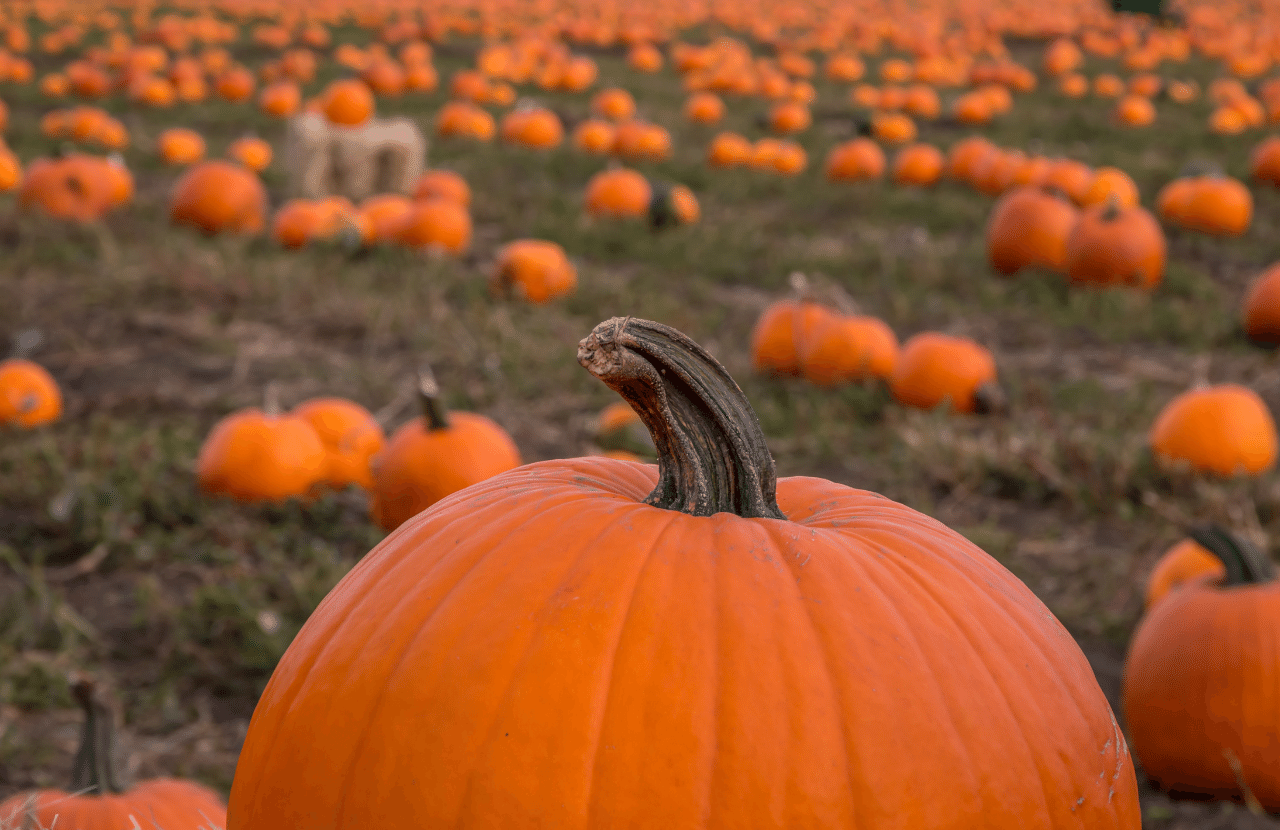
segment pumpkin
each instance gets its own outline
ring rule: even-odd
[[[289,414],[280,414],[270,401],[265,411],[253,407],[224,417],[213,426],[200,449],[196,464],[197,483],[202,491],[211,495],[226,495],[240,502],[280,501],[309,494],[313,487],[325,481],[329,469],[330,455],[312,425],[305,419]]]
[[[593,439],[596,444],[608,451],[621,451],[633,455],[637,461],[642,457],[652,459],[656,452],[652,437],[635,410],[624,400],[619,400],[606,406],[598,415],[593,424]]]
[[[22,358],[12,358],[0,362],[0,425],[14,425],[25,428],[31,428],[55,421],[61,416],[63,406],[61,392],[54,378],[40,365]]]
[[[1089,88],[1089,84],[1088,80],[1084,75],[1072,72],[1061,76],[1058,81],[1058,89],[1060,93],[1066,97],[1076,99],[1082,98],[1088,94]]]
[[[794,301],[789,300],[775,303],[766,308],[753,328],[751,343],[752,365],[757,372],[785,375],[797,375],[801,374],[800,344],[805,342],[834,315],[832,311],[817,303],[804,300]]]
[[[752,143],[741,135],[731,132],[722,132],[715,136],[708,147],[707,162],[709,166],[719,168],[743,166],[747,165],[751,162],[753,151]]]
[[[25,208],[33,207],[54,218],[85,223],[96,221],[111,208],[116,184],[103,159],[79,154],[72,154],[59,159],[35,159],[26,168],[18,193],[18,204]]]
[[[630,93],[623,89],[614,87],[602,90],[593,97],[590,105],[592,112],[606,119],[617,122],[629,120],[634,116],[636,108],[635,102]]]
[[[223,232],[258,233],[264,229],[268,207],[266,190],[260,179],[251,171],[237,164],[221,160],[209,160],[191,166],[175,184],[170,194],[170,219],[175,224],[194,226],[209,235]]]
[[[1063,198],[1031,186],[1022,186],[1008,191],[994,205],[986,227],[987,255],[992,268],[1002,275],[1010,276],[1025,268],[1040,268],[1061,273],[1066,270],[1067,240],[1078,220],[1079,211]]]
[[[324,90],[321,101],[321,109],[327,120],[340,126],[358,126],[368,121],[373,117],[376,105],[373,93],[367,84],[358,79],[349,78],[332,81]]]
[[[925,332],[913,336],[904,343],[889,382],[890,389],[896,400],[905,405],[923,409],[932,409],[947,402],[954,412],[968,413],[990,411],[1003,406],[1003,397],[996,383],[997,373],[995,362],[990,352],[972,340],[933,332]]]
[[[1095,205],[1084,210],[1066,240],[1065,257],[1066,274],[1072,282],[1097,285],[1129,285],[1148,290],[1155,287],[1163,278],[1167,249],[1163,231],[1154,217],[1141,206],[1123,207],[1118,198],[1112,197],[1104,204]]]
[[[233,142],[229,147],[227,153],[228,157],[239,162],[251,170],[259,173],[264,170],[270,165],[273,155],[272,147],[268,142],[255,136],[245,136]]]
[[[876,142],[864,137],[849,140],[834,146],[828,154],[825,164],[825,175],[828,181],[845,182],[880,178],[885,173],[886,159],[884,152]]]
[[[1276,636],[1280,607],[1280,583],[1268,558],[1241,538],[1216,528],[1201,528],[1192,537],[1223,564],[1221,574],[1210,572],[1190,580],[1152,606],[1135,630],[1124,665],[1122,703],[1135,754],[1147,776],[1162,788],[1220,798],[1246,798],[1266,811],[1280,811],[1280,687],[1276,682],[1276,667],[1280,660],[1280,641]]]
[[[947,159],[946,170],[946,176],[958,181],[968,183],[974,169],[990,154],[995,153],[999,149],[987,139],[981,136],[972,136],[958,142],[950,148]]]
[[[1254,148],[1250,157],[1250,175],[1255,182],[1270,184],[1274,186],[1280,186],[1280,136],[1270,136]]]
[[[786,140],[780,140],[767,156],[768,161],[764,169],[779,175],[789,176],[796,175],[803,171],[807,165],[807,155],[803,147],[794,141]]]
[[[393,241],[412,213],[414,208],[413,201],[406,197],[395,193],[384,193],[371,196],[360,203],[359,212],[367,229],[366,243]]]
[[[922,84],[912,85],[906,92],[902,106],[903,111],[912,116],[926,120],[936,119],[941,114],[941,103],[936,92],[932,87]]]
[[[663,65],[663,58],[661,53],[654,45],[647,43],[640,43],[632,47],[627,55],[628,66],[637,71],[645,73],[654,73],[660,71]]]
[[[715,124],[723,118],[725,110],[725,106],[721,98],[711,92],[698,92],[689,96],[684,105],[683,110],[684,117],[692,123],[706,125]]]
[[[8,192],[17,188],[22,180],[22,169],[21,164],[15,153],[6,146],[0,146],[0,192]]]
[[[1136,184],[1124,171],[1114,167],[1104,166],[1096,169],[1091,184],[1083,194],[1080,202],[1082,206],[1087,206],[1106,203],[1110,198],[1115,198],[1121,207],[1132,207],[1140,204],[1140,195]]]
[[[490,278],[490,287],[498,294],[514,293],[532,303],[541,304],[573,292],[577,284],[576,271],[561,246],[553,242],[534,239],[524,239],[509,243],[500,251]]]
[[[406,521],[339,583],[295,637],[262,694],[245,737],[229,802],[227,830],[356,827],[841,827],[1043,827],[1136,828],[1141,820],[1136,780],[1125,740],[1084,656],[1064,628],[1026,586],[982,550],[935,520],[878,495],[816,478],[778,479],[755,413],[726,371],[693,340],[654,322],[618,318],[604,323],[579,345],[578,361],[637,408],[659,451],[657,466],[595,457],[542,461],[480,482]]]
[[[443,106],[437,114],[435,123],[437,134],[443,137],[460,137],[483,141],[490,141],[495,133],[496,127],[493,117],[487,111],[472,103],[464,101],[451,101]]]
[[[0,826],[15,828],[60,828],[64,830],[88,830],[92,828],[129,828],[143,821],[166,830],[201,830],[225,825],[226,810],[219,796],[211,790],[195,782],[176,778],[155,778],[125,786],[115,765],[115,741],[112,710],[104,701],[94,682],[88,679],[75,679],[71,687],[72,696],[86,715],[69,791],[48,789],[14,795],[0,803]]]
[[[681,184],[659,184],[651,184],[653,195],[649,210],[649,223],[651,228],[658,230],[663,228],[696,223],[701,218],[700,205],[694,193],[688,186]]]
[[[902,113],[886,112],[873,114],[870,123],[871,136],[882,142],[891,145],[907,144],[917,137],[917,127],[910,117]]]
[[[1266,268],[1251,284],[1243,302],[1243,325],[1248,338],[1257,345],[1272,347],[1280,344],[1280,263]]]
[[[405,91],[407,83],[407,76],[405,71],[398,62],[390,58],[382,58],[371,61],[360,73],[361,78],[376,96],[392,97],[400,95]]]
[[[514,110],[501,119],[500,134],[504,141],[533,149],[550,149],[559,145],[563,139],[563,127],[558,116],[550,110],[538,106]]]
[[[407,422],[395,431],[383,449],[374,457],[370,509],[371,518],[385,530],[392,530],[451,494],[519,466],[521,462],[518,450],[508,434],[497,424],[485,416],[467,412],[448,412],[439,398],[439,388],[432,373],[425,371],[420,376],[419,393],[422,415]]]
[[[886,379],[892,374],[897,361],[899,349],[897,338],[887,324],[877,318],[866,316],[848,316],[832,313],[808,331],[796,344],[800,375],[815,385],[827,387],[874,378]]]
[[[1187,466],[1196,471],[1212,473],[1220,476],[1255,475],[1270,469],[1275,464],[1277,449],[1276,425],[1264,402],[1254,391],[1235,383],[1186,391],[1171,400],[1159,413],[1149,433],[1149,443],[1158,460],[1172,466]]]
[[[670,157],[672,145],[671,136],[665,128],[645,121],[631,120],[617,125],[614,138],[613,152],[624,159],[633,160],[661,161]]]
[[[465,207],[450,199],[440,197],[417,201],[396,232],[395,241],[404,246],[434,250],[456,255],[463,253],[469,248],[473,229],[470,215]]]
[[[1184,228],[1215,236],[1240,236],[1248,230],[1253,214],[1253,200],[1248,188],[1241,182],[1233,178],[1216,174],[1192,177],[1185,191],[1185,200],[1170,210],[1168,217]]]
[[[219,75],[215,83],[215,87],[220,97],[227,101],[235,103],[246,101],[253,95],[255,84],[253,74],[246,68],[242,66],[234,66],[227,69]]]
[[[1078,206],[1084,203],[1096,177],[1096,172],[1088,164],[1069,158],[1058,158],[1050,161],[1041,184],[1045,188],[1059,191]]]
[[[782,101],[773,105],[766,117],[767,126],[773,133],[786,135],[802,132],[812,124],[812,119],[808,107],[801,103],[794,101]]]
[[[1142,127],[1151,125],[1156,120],[1156,109],[1150,99],[1141,95],[1126,95],[1118,100],[1113,112],[1113,120],[1120,125],[1128,127]]]
[[[471,205],[471,190],[465,179],[455,171],[438,168],[424,171],[415,182],[412,195],[415,200],[440,199],[451,200],[465,208]]]
[[[264,114],[279,118],[286,118],[296,113],[301,105],[301,91],[297,83],[287,80],[274,82],[263,88],[258,97],[258,107]]]
[[[607,121],[596,119],[586,119],[578,124],[574,129],[572,139],[573,143],[576,148],[585,152],[601,155],[609,154],[613,152],[615,144],[615,128],[613,124]]]
[[[1171,592],[1190,582],[1208,575],[1218,579],[1226,575],[1226,569],[1221,561],[1193,538],[1187,538],[1175,544],[1161,556],[1147,581],[1144,592],[1144,608],[1149,609]]]
[[[1177,103],[1190,103],[1198,98],[1200,90],[1198,83],[1193,80],[1171,80],[1165,88],[1165,92],[1169,99]]]
[[[592,216],[600,218],[622,219],[647,216],[652,205],[653,189],[644,176],[634,170],[618,167],[597,173],[588,183],[585,198],[587,212]]]
[[[205,141],[196,131],[186,128],[175,127],[164,130],[157,139],[157,145],[162,159],[168,164],[183,166],[192,164],[202,159],[205,153]]]
[[[890,177],[896,184],[908,186],[927,187],[936,183],[940,177],[945,163],[944,155],[934,146],[923,143],[916,143],[902,148],[895,156]]]
[[[323,483],[336,489],[342,489],[353,483],[366,489],[372,486],[371,459],[384,445],[385,439],[382,428],[369,411],[355,402],[343,398],[324,397],[310,399],[296,406],[290,416],[303,420],[311,425],[327,453],[327,463]]]
[[[980,92],[974,91],[959,96],[952,105],[951,112],[952,117],[959,123],[974,126],[984,125],[990,122],[995,114],[989,97]]]
[[[1123,80],[1114,74],[1108,73],[1103,73],[1096,76],[1093,83],[1093,91],[1096,96],[1106,98],[1117,98],[1124,94],[1125,88]]]

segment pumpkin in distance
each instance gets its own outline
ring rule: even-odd
[[[1078,645],[1030,590],[991,557],[945,525],[884,497],[816,478],[778,479],[755,413],[731,377],[705,350],[677,331],[649,321],[615,317],[579,344],[578,361],[635,407],[655,438],[658,466],[592,456],[530,464],[458,492],[408,521],[363,559],[320,604],[276,667],[249,725],[230,796],[227,830],[447,827],[664,828],[1121,828],[1137,830],[1140,820],[1135,776],[1123,735]]]

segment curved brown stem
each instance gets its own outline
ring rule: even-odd
[[[776,470],[758,420],[747,399],[731,376],[708,352],[681,332],[659,323],[627,317],[603,321],[579,344],[578,362],[623,397],[638,414],[652,436],[658,454],[659,482],[645,503],[698,517],[727,512],[743,517],[786,519],[776,503]]]
[[[1207,550],[1222,562],[1226,569],[1226,576],[1222,584],[1228,586],[1256,584],[1270,581],[1275,578],[1273,565],[1266,555],[1242,537],[1215,525],[1210,524],[1191,529],[1188,534],[1196,543]]]
[[[113,713],[97,694],[96,684],[87,678],[73,681],[71,688],[73,696],[85,714],[80,747],[75,758],[71,784],[71,792],[99,795],[123,793],[126,789],[119,779],[114,763],[114,734]]]
[[[439,400],[440,388],[430,367],[424,366],[418,372],[418,390],[420,406],[424,420],[429,431],[449,429],[448,411],[444,404]]]

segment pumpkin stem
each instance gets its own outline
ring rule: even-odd
[[[632,405],[652,436],[658,457],[659,481],[644,503],[698,517],[727,512],[743,517],[786,519],[776,503],[776,470],[757,418],[746,397],[725,369],[706,350],[678,330],[652,321],[616,317],[598,324],[589,336],[579,343],[578,362]]]
[[[1107,194],[1105,206],[1101,214],[1101,219],[1106,222],[1111,222],[1116,220],[1119,216],[1121,212],[1121,206],[1119,198],[1114,192]]]
[[[1195,542],[1218,558],[1226,568],[1226,577],[1222,584],[1226,586],[1256,584],[1274,580],[1274,568],[1266,555],[1244,538],[1215,525],[1210,524],[1191,529],[1188,534]]]
[[[72,682],[71,693],[85,714],[80,746],[74,761],[71,785],[71,792],[97,795],[116,794],[124,792],[126,788],[121,784],[113,761],[114,743],[113,713],[97,693],[96,685],[91,679],[80,678]]]
[[[418,372],[418,391],[422,414],[430,431],[444,430],[449,428],[448,411],[444,404],[439,400],[440,388],[430,367],[424,366]]]

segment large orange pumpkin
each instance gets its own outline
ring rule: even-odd
[[[595,457],[539,462],[475,484],[409,519],[342,579],[295,637],[262,695],[246,735],[230,797],[227,830],[381,827],[725,828],[832,827],[1137,829],[1140,819],[1136,780],[1125,740],[1087,662],[1072,638],[1028,588],[985,552],[937,521],[878,495],[816,478],[778,478],[758,422],[741,390],[706,351],[676,331],[647,321],[619,318],[605,322],[579,345],[578,360],[635,407],[655,438],[658,466]]]
[[[1163,278],[1167,246],[1163,231],[1154,217],[1141,206],[1123,207],[1114,196],[1107,203],[1093,206],[1082,212],[1075,226],[1066,239],[1065,268],[1067,276],[1075,283],[1099,285],[1130,285],[1144,289],[1154,288]]]
[[[1003,275],[1012,275],[1025,268],[1041,268],[1062,273],[1066,270],[1067,240],[1078,220],[1079,213],[1073,205],[1061,197],[1031,186],[1023,186],[1009,191],[997,201],[988,220],[986,231],[988,259],[994,269]]]
[[[1147,776],[1163,788],[1221,798],[1253,797],[1266,811],[1280,811],[1280,653],[1277,622],[1280,617],[1280,586],[1269,558],[1240,538],[1212,527],[1192,534],[1198,543],[1222,562],[1222,570],[1189,581],[1154,604],[1135,630],[1124,668],[1122,703],[1134,750]]]
[[[65,830],[87,830],[91,828],[127,828],[138,826],[142,816],[152,826],[172,830],[202,830],[225,825],[226,811],[220,797],[211,790],[192,781],[169,777],[144,780],[131,787],[123,785],[114,761],[114,714],[90,679],[76,679],[71,686],[72,696],[86,714],[71,785],[67,791],[48,789],[14,795],[0,803],[0,826],[7,828],[61,828]]]

